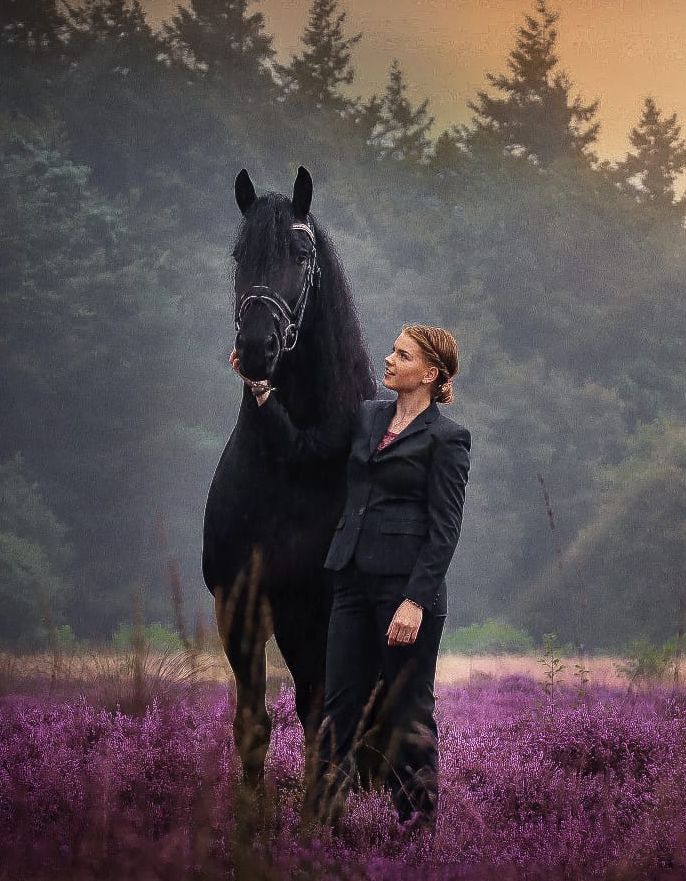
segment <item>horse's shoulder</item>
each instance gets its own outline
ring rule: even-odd
[[[361,400],[356,416],[355,423],[355,432],[367,431],[373,423],[376,414],[382,409],[390,403],[388,400],[372,399]]]
[[[366,400],[363,400],[360,405],[360,414],[364,416],[372,416],[376,413],[392,404],[392,401],[381,399],[370,399]]]
[[[389,405],[392,401],[385,399],[369,399],[361,401],[361,408],[371,411],[375,411]]]

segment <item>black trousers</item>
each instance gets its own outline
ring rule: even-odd
[[[428,824],[435,823],[438,786],[438,734],[434,714],[434,683],[438,649],[445,618],[425,612],[414,644],[388,647],[387,628],[402,599],[407,575],[378,575],[360,572],[351,561],[342,571],[333,573],[334,596],[328,635],[324,722],[308,800],[315,814],[322,822],[336,822],[349,788],[358,781],[388,785],[401,822],[417,810]]]

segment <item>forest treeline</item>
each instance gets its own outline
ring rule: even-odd
[[[429,101],[411,103],[403,68],[394,60],[382,93],[355,97],[355,46],[359,40],[338,0],[313,0],[299,49],[288,61],[278,60],[263,17],[247,0],[192,0],[155,31],[138,0],[8,0],[0,13],[1,282],[3,367],[0,412],[0,641],[39,644],[54,625],[66,622],[83,638],[105,637],[132,615],[133,597],[142,592],[148,620],[170,620],[169,566],[177,561],[189,609],[209,607],[199,570],[202,514],[208,484],[235,417],[241,391],[225,363],[233,341],[230,243],[239,215],[233,199],[233,178],[245,166],[260,191],[289,192],[299,163],[309,167],[316,185],[312,212],[331,234],[351,281],[377,370],[402,321],[420,320],[452,327],[462,348],[453,418],[471,428],[472,466],[460,546],[449,575],[451,626],[470,624],[498,614],[538,639],[547,631],[590,648],[614,649],[643,634],[656,641],[675,635],[684,618],[686,319],[685,203],[674,190],[686,161],[678,120],[648,95],[622,161],[601,163],[593,152],[601,121],[599,102],[579,96],[556,58],[558,14],[541,0],[523,20],[510,54],[471,102],[472,120],[433,135]]]

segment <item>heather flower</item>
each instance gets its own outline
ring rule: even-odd
[[[0,701],[0,845],[5,867],[0,877],[105,878],[261,878],[272,881],[288,878],[383,881],[477,879],[647,879],[686,876],[686,820],[681,793],[686,790],[686,694],[660,687],[638,694],[592,685],[581,702],[574,688],[559,684],[553,704],[537,682],[525,676],[508,676],[461,687],[438,687],[437,715],[441,754],[441,788],[436,833],[406,836],[399,826],[387,791],[352,790],[338,830],[305,828],[299,819],[303,796],[303,735],[295,712],[293,688],[284,686],[270,702],[273,730],[263,789],[256,795],[241,788],[239,763],[231,736],[234,695],[212,685],[150,699],[144,711],[133,714],[98,704],[97,694],[9,695]]]

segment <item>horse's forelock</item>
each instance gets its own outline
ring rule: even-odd
[[[290,200],[281,194],[267,193],[256,200],[243,218],[239,226],[235,243],[235,249],[238,257],[249,268],[269,265],[287,258],[290,238],[290,228],[294,219]]]

